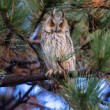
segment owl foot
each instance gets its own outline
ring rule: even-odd
[[[51,69],[46,73],[46,76],[50,76],[60,74],[62,73],[62,70],[58,70],[54,71]]]
[[[51,69],[46,72],[46,76],[50,76],[55,72]]]
[[[57,70],[53,73],[56,74],[61,74],[62,72],[62,70]]]

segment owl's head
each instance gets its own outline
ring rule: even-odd
[[[46,20],[44,24],[44,30],[47,32],[57,32],[55,33],[62,32],[66,32],[68,29],[68,24],[65,18],[65,16],[63,12],[64,11],[60,11],[60,13],[56,13],[56,9],[53,9],[50,15]]]

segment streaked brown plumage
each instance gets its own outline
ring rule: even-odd
[[[59,14],[55,12],[55,9],[54,9],[51,14],[46,20],[42,29],[41,40],[41,44],[44,56],[44,60],[46,65],[49,71],[51,68],[54,71],[62,70],[63,67],[64,70],[74,71],[75,69],[75,56],[73,56],[67,60],[61,63],[61,66],[60,66],[56,60],[56,58],[62,58],[62,57],[71,53],[74,52],[74,49],[72,40],[70,36],[68,23],[67,22],[64,16],[64,14],[62,11],[60,15],[57,15]],[[62,66],[62,68],[60,67]]]

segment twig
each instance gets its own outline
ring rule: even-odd
[[[96,19],[90,14],[88,14],[88,18],[89,26],[89,32],[91,33],[95,31],[97,29],[96,24]]]
[[[9,35],[6,35],[5,39],[4,44],[6,47],[10,47],[9,46],[11,42],[11,40],[14,34],[11,30],[8,34]]]
[[[43,9],[42,13],[41,14],[38,19],[34,29],[37,29],[35,28],[39,25],[43,18],[46,13],[46,9]]]
[[[7,110],[13,110],[18,106],[21,104],[22,104],[23,101],[28,95],[32,90],[34,87],[34,85],[32,85],[29,89],[22,97],[23,98],[21,98],[9,109]]]

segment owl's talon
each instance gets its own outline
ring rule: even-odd
[[[53,73],[56,74],[61,74],[62,72],[62,70],[57,70]]]
[[[46,76],[50,76],[55,72],[51,69],[47,71]]]
[[[46,76],[52,76],[52,74],[56,75],[57,74],[61,74],[62,72],[62,70],[59,70],[53,71],[51,68],[48,72],[47,70]]]

